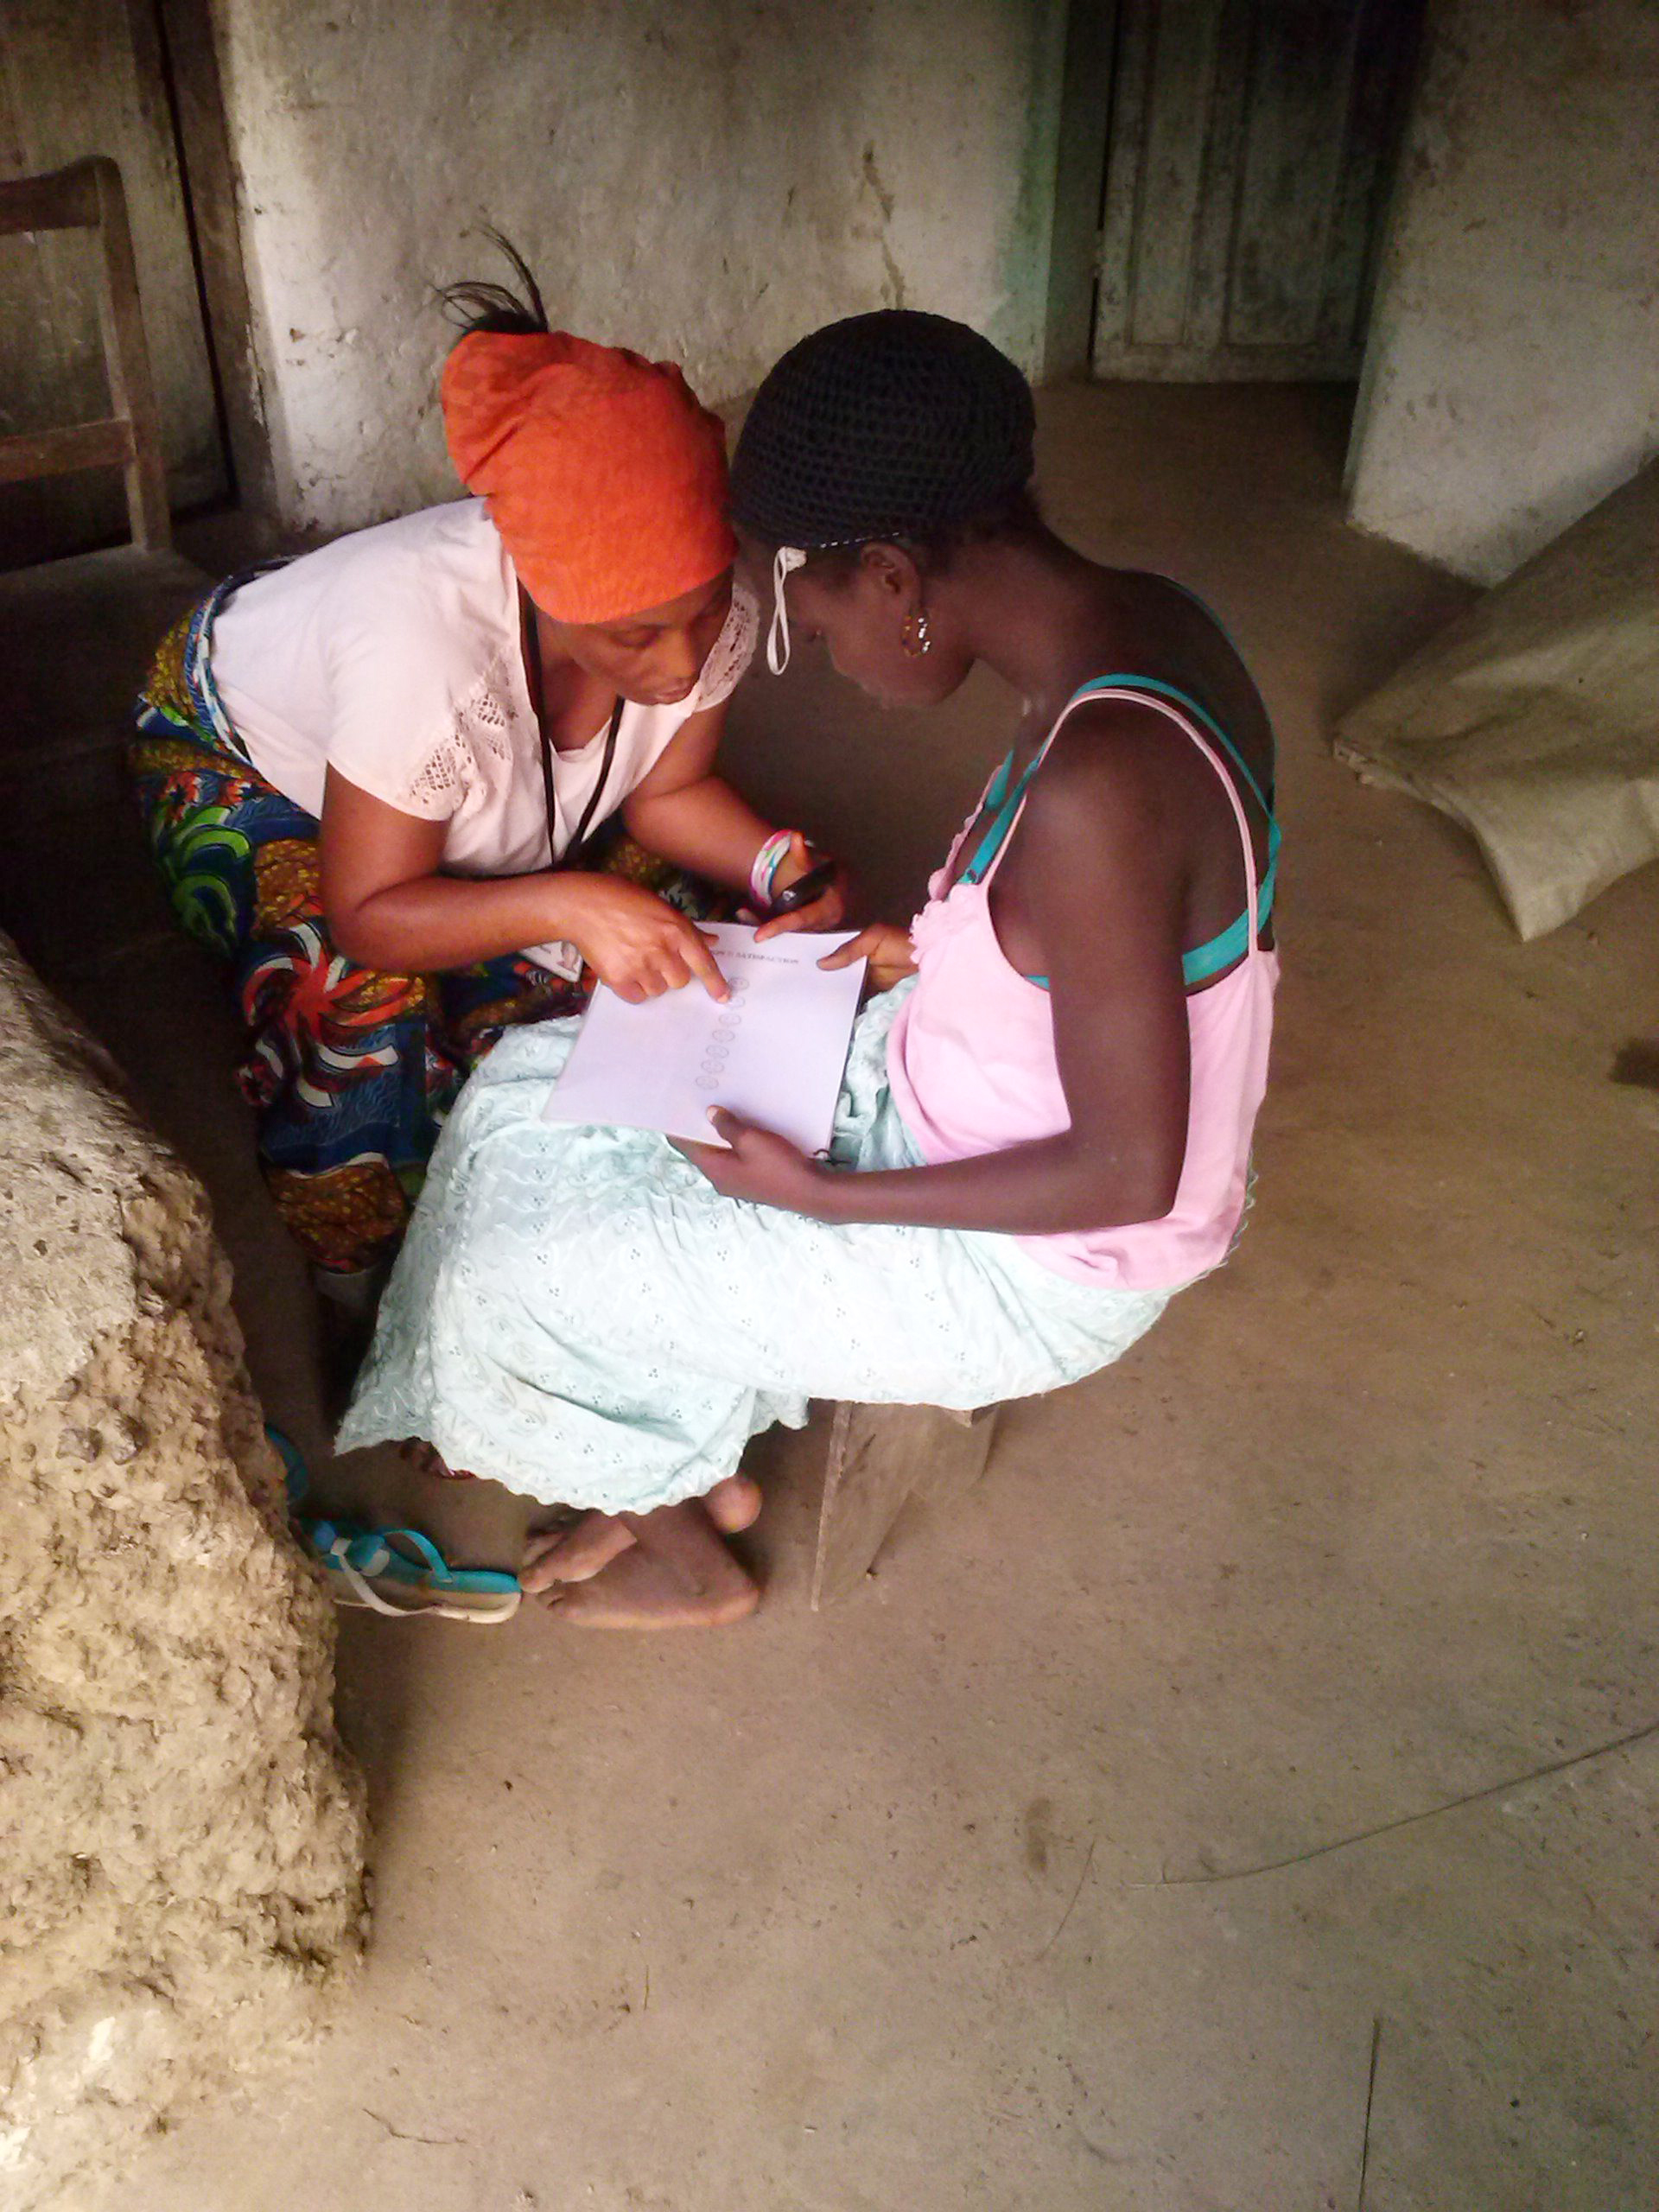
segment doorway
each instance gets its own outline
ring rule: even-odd
[[[1080,232],[1077,197],[1093,188],[1095,217],[1084,257],[1056,260],[1055,284],[1070,286],[1071,306],[1051,310],[1051,340],[1070,323],[1071,362],[1098,378],[1197,382],[1255,380],[1356,382],[1361,367],[1386,209],[1417,50],[1422,0],[1074,0],[1070,35],[1056,242]]]

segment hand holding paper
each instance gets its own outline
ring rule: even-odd
[[[826,1194],[841,1189],[850,1179],[819,1160],[809,1156],[787,1138],[760,1128],[716,1107],[708,1141],[694,1144],[670,1140],[721,1194],[754,1204],[797,1212],[823,1220],[834,1217],[824,1204]]]

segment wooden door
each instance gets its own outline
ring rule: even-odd
[[[1419,7],[1413,0],[1117,0],[1093,348],[1093,368],[1099,377],[1200,380],[1356,378],[1364,341],[1378,238],[1414,53]]]
[[[119,162],[127,194],[143,317],[162,417],[171,500],[176,509],[223,495],[227,474],[153,0],[7,0],[0,11],[0,175],[48,171],[88,154],[107,153]],[[0,432],[11,433],[99,416],[109,412],[98,326],[96,245],[86,233],[64,232],[0,239]],[[125,512],[119,472],[99,471],[52,480],[0,486],[0,567],[41,560],[126,534]]]

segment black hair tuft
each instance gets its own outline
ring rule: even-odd
[[[480,233],[503,254],[522,290],[515,291],[509,284],[480,280],[466,280],[436,288],[437,296],[449,319],[463,335],[477,332],[530,335],[546,334],[550,327],[540,289],[524,257],[504,234],[492,226],[483,226]]]

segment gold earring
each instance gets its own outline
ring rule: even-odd
[[[906,621],[902,635],[905,651],[912,658],[922,657],[931,650],[931,643],[928,614],[925,609],[918,611]]]

